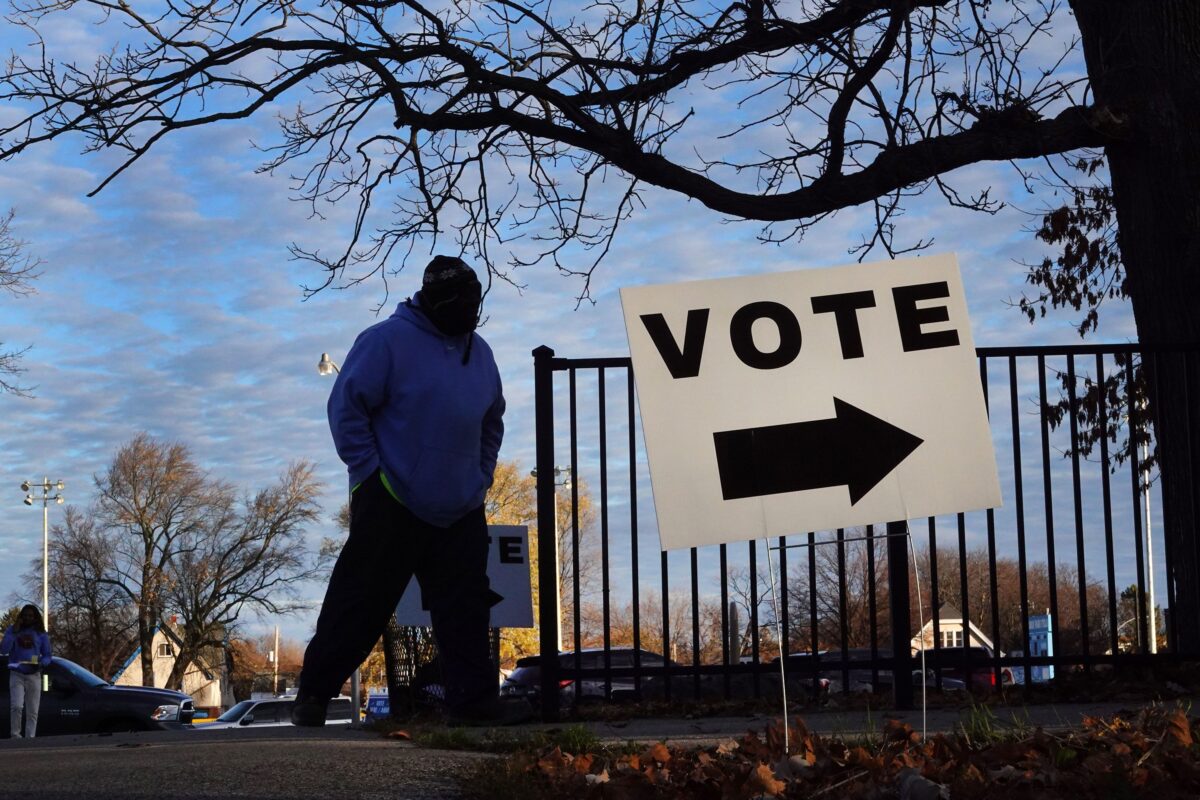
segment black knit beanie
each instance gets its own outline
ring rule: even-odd
[[[439,331],[448,336],[460,336],[471,333],[477,325],[481,299],[481,285],[474,271],[458,257],[438,255],[428,264],[424,273],[419,306]],[[464,365],[469,361],[473,338],[468,338],[463,358]]]
[[[422,283],[422,288],[427,290],[432,287],[436,289],[439,285],[464,283],[473,280],[478,280],[474,270],[458,257],[438,255],[430,261],[425,270]]]

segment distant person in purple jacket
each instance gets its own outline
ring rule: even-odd
[[[22,715],[24,715],[24,738],[35,738],[42,687],[42,674],[52,661],[50,640],[45,628],[41,612],[35,605],[27,604],[20,611],[16,623],[6,629],[0,642],[0,656],[7,659],[9,674],[10,702],[10,735],[14,738],[22,738]]]
[[[483,290],[475,272],[458,257],[437,256],[426,266],[420,291],[400,305],[391,317],[362,331],[347,355],[328,400],[328,418],[337,453],[346,464],[351,492],[349,536],[333,569],[314,634],[306,650],[291,721],[296,725],[319,726],[325,723],[327,702],[376,644],[412,576],[416,575],[430,616],[443,670],[446,706],[452,721],[463,724],[505,724],[529,717],[531,709],[499,700],[497,666],[491,660],[489,641],[490,608],[500,597],[491,590],[486,571],[489,547],[483,500],[492,482],[502,438],[505,405],[499,372],[490,347],[476,332]]]

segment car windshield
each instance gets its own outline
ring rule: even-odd
[[[238,720],[255,701],[245,700],[236,704],[223,714],[218,717],[216,721],[223,722],[230,722]]]
[[[68,673],[74,680],[83,686],[89,688],[109,685],[108,682],[81,666],[69,660],[58,657],[54,657],[53,662]]]

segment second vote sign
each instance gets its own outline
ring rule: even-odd
[[[877,263],[621,289],[621,296],[641,413],[663,550],[914,518],[999,506],[1000,491],[982,387],[958,266],[952,254]]]

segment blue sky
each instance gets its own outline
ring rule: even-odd
[[[324,220],[310,219],[305,205],[291,201],[286,177],[253,173],[262,158],[248,143],[272,140],[276,126],[270,113],[255,119],[187,132],[166,140],[94,199],[85,196],[116,162],[107,154],[79,157],[80,140],[67,139],[40,147],[0,166],[0,209],[16,208],[15,232],[45,264],[35,295],[22,299],[0,297],[0,341],[8,347],[33,346],[24,361],[35,398],[2,397],[0,496],[0,598],[6,601],[20,593],[19,578],[41,547],[41,514],[22,505],[21,480],[45,476],[66,481],[68,502],[84,504],[91,495],[92,476],[104,468],[118,447],[140,431],[188,444],[200,465],[250,491],[270,483],[292,459],[312,459],[324,484],[324,522],[308,531],[314,544],[333,531],[332,517],[345,493],[344,473],[330,442],[323,411],[330,383],[314,369],[322,351],[341,361],[358,331],[376,321],[384,287],[371,281],[346,291],[327,290],[304,302],[299,285],[320,280],[313,268],[289,259],[288,244],[332,246],[343,240],[353,208],[332,207]],[[575,305],[581,284],[546,267],[527,268],[515,276],[524,289],[497,282],[487,299],[485,335],[497,353],[509,400],[503,458],[533,467],[532,350],[543,343],[570,357],[628,354],[618,294],[623,285],[749,274],[848,263],[848,251],[866,230],[867,210],[851,209],[823,223],[802,240],[776,246],[756,242],[757,224],[730,222],[696,203],[646,188],[645,208],[631,220],[592,282],[593,304]],[[938,195],[914,199],[900,225],[904,241],[933,236],[936,251],[955,251],[962,269],[977,345],[1074,343],[1073,314],[1056,314],[1032,327],[1009,303],[1023,292],[1024,261],[1039,259],[1043,251],[1025,229],[1031,221],[1024,212],[1052,200],[1027,193],[1009,165],[968,166],[954,175],[960,187],[994,186],[994,195],[1012,204],[993,217],[949,208]],[[1134,339],[1130,310],[1113,302],[1105,310],[1096,342]],[[76,52],[94,51],[107,31],[62,20],[52,30]],[[395,277],[385,315],[418,284],[419,269]],[[286,634],[307,639],[312,613],[281,620]],[[0,46],[20,46],[19,30],[0,35]],[[265,630],[277,620],[246,620],[249,632]],[[305,586],[305,598],[317,602],[323,586]],[[457,252],[453,242],[445,239],[435,252]],[[430,254],[430,242],[417,242],[415,253]],[[61,519],[61,508],[51,508],[51,522]]]

